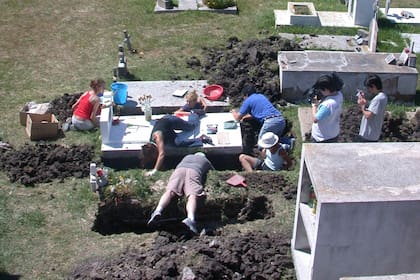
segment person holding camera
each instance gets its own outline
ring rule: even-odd
[[[382,82],[379,76],[373,74],[369,74],[366,79],[364,84],[369,94],[373,94],[375,97],[371,101],[369,105],[365,97],[365,93],[359,90],[357,102],[363,114],[360,127],[359,136],[359,142],[378,142],[382,129],[383,122],[388,98],[386,94],[382,90]]]
[[[331,73],[333,74],[320,76],[312,88],[317,91],[321,92],[321,96],[315,95],[312,101],[312,113],[313,121],[311,133],[312,141],[316,143],[324,143],[337,142],[340,131],[340,116],[342,111],[343,95],[341,91],[343,86],[343,82],[339,76],[335,73]]]

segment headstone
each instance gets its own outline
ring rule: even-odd
[[[388,15],[389,9],[391,5],[391,0],[386,0],[385,11],[385,15]]]
[[[369,28],[369,40],[368,44],[369,46],[368,48],[370,52],[376,52],[377,42],[378,30],[378,26],[376,18],[372,18]]]
[[[393,54],[389,54],[385,59],[385,62],[388,64],[394,64],[396,63],[396,59],[394,55]]]
[[[372,18],[374,18],[376,14],[377,4],[377,0],[352,0],[350,3],[348,11],[351,18],[352,17],[355,25],[365,26],[369,26],[370,22],[371,22]]]
[[[400,55],[400,58],[399,56],[398,62],[402,64],[403,65],[407,65],[409,56],[409,50],[410,49],[404,48]]]

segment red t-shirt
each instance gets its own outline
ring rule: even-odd
[[[81,98],[79,103],[75,109],[73,114],[78,117],[82,119],[90,119],[92,112],[93,108],[93,104],[90,101],[91,94],[89,92],[85,92]]]

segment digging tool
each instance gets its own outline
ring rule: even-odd
[[[237,174],[235,175],[234,175],[227,180],[225,181],[230,185],[236,187],[240,187],[247,188],[247,184],[245,178],[242,176]]]

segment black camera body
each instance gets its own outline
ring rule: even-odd
[[[323,99],[324,96],[323,95],[320,89],[316,87],[313,87],[309,89],[307,93],[307,99],[309,103],[313,103],[315,99],[319,101]]]

